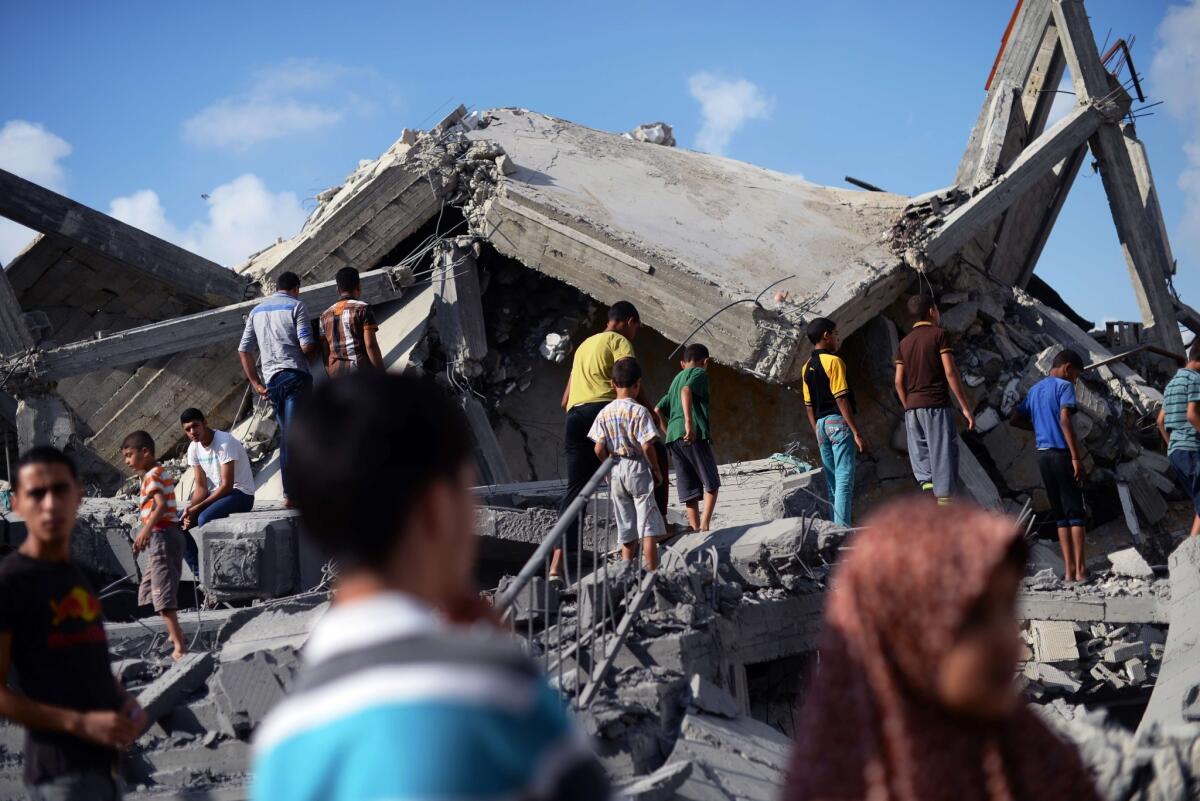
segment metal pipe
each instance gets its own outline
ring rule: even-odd
[[[495,608],[501,615],[508,610],[519,593],[538,571],[541,564],[553,551],[569,526],[573,524],[575,519],[586,505],[597,488],[613,469],[616,461],[611,457],[603,463],[560,517],[554,526],[519,572],[515,579],[496,601]]]

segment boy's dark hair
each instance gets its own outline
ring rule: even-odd
[[[300,288],[300,278],[296,273],[289,271],[285,271],[279,275],[276,281],[276,289],[280,291],[291,291]]]
[[[608,322],[623,322],[629,320],[640,322],[640,316],[637,309],[631,302],[622,300],[615,303],[610,307],[608,314]]]
[[[153,439],[149,433],[143,430],[138,430],[127,435],[122,442],[121,450],[130,449],[135,450],[148,449],[152,456],[155,454],[155,444]]]
[[[345,267],[338,270],[335,276],[337,289],[341,292],[351,292],[359,288],[361,281],[359,272],[356,268],[350,267]]]
[[[1187,354],[1188,361],[1200,361],[1200,336],[1196,336],[1189,347]]]
[[[631,357],[627,357],[616,361],[613,366],[612,379],[614,385],[619,388],[626,389],[631,387],[642,378],[642,370],[637,360]]]
[[[192,422],[205,422],[206,418],[199,408],[189,407],[182,412],[180,418],[181,424],[186,424]]]
[[[825,335],[836,330],[836,324],[828,318],[819,317],[813,319],[808,325],[806,333],[808,338],[813,345],[819,344]]]
[[[685,363],[697,363],[709,358],[710,354],[708,348],[704,345],[700,343],[691,343],[684,348],[682,358]]]
[[[286,432],[289,454],[288,496],[295,500],[309,536],[327,555],[356,568],[377,568],[387,561],[404,530],[413,507],[433,483],[455,479],[474,453],[469,425],[460,407],[429,379],[374,371],[363,371],[322,384],[300,405]]]
[[[73,460],[57,448],[47,445],[40,445],[31,448],[21,455],[10,478],[12,487],[14,491],[18,489],[20,472],[25,466],[37,464],[60,464],[65,466],[74,481],[78,482],[79,477],[77,468]]]
[[[911,297],[908,301],[907,306],[909,314],[913,317],[919,320],[923,320],[927,318],[930,311],[936,307],[936,302],[932,296],[923,294]]]
[[[1063,348],[1055,357],[1052,363],[1052,368],[1057,368],[1065,365],[1069,365],[1077,369],[1082,370],[1084,366],[1083,360],[1081,356],[1077,351],[1067,348]]]

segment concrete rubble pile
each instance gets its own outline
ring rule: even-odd
[[[836,320],[869,451],[859,460],[854,514],[913,487],[901,408],[892,390],[896,345],[909,324],[905,298],[922,291],[937,298],[978,426],[961,434],[959,477],[963,495],[1034,522],[1031,534],[1053,537],[1032,436],[1006,423],[1015,406],[1066,346],[1086,361],[1074,421],[1087,466],[1089,584],[1065,586],[1056,542],[1037,539],[1017,608],[1028,652],[1018,676],[1044,713],[1083,747],[1111,798],[1174,798],[1196,778],[1199,665],[1192,628],[1200,610],[1200,548],[1180,541],[1191,507],[1175,485],[1152,423],[1183,341],[1178,327],[1200,319],[1170,288],[1174,267],[1145,150],[1127,113],[1134,102],[1102,63],[1080,0],[1025,0],[1018,6],[952,186],[913,197],[826,187],[744,163],[678,148],[671,125],[653,121],[621,135],[523,109],[454,110],[428,131],[405,130],[382,156],[360,161],[341,184],[323,191],[302,230],[228,270],[0,169],[0,214],[40,232],[0,277],[0,424],[16,432],[21,448],[44,442],[64,447],[81,461],[89,493],[73,551],[105,593],[110,620],[132,619],[134,485],[125,479],[118,444],[129,431],[147,429],[177,472],[180,499],[191,493],[177,416],[192,405],[247,444],[256,470],[256,509],[200,528],[200,575],[183,578],[221,608],[180,614],[197,655],[166,669],[159,626],[147,620],[108,624],[117,669],[155,711],[156,723],[126,766],[138,796],[242,797],[252,728],[288,685],[307,631],[322,609],[331,571],[309,547],[296,513],[283,508],[275,423],[268,408],[251,397],[232,351],[246,314],[285,270],[299,274],[307,307],[316,314],[338,296],[329,282],[344,265],[360,269],[387,368],[431,374],[461,402],[477,443],[481,585],[502,592],[554,523],[561,493],[561,398],[575,346],[600,328],[611,303],[631,299],[646,323],[635,344],[649,390],[663,391],[678,367],[677,345],[699,339],[712,351],[713,418],[723,485],[712,534],[688,534],[671,543],[654,581],[598,557],[560,598],[541,583],[513,611],[517,626],[596,738],[606,764],[634,799],[772,799],[785,767],[792,712],[817,649],[825,584],[845,534],[824,520],[830,507],[797,383],[811,349],[803,328],[816,315]],[[1143,319],[1095,333],[1033,270],[1086,154],[1095,155]],[[16,785],[20,738],[0,728],[0,791]],[[565,639],[598,623],[612,649],[560,654]],[[1047,126],[1055,89],[1069,69],[1077,102],[1063,119]],[[598,549],[608,501],[601,495],[587,513],[583,546]],[[19,545],[24,525],[9,513],[0,517],[0,553]]]

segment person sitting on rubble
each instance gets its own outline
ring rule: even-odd
[[[384,363],[377,337],[378,324],[371,306],[361,300],[362,291],[359,271],[352,267],[345,267],[338,270],[335,277],[340,299],[320,315],[320,332],[322,356],[327,373],[332,377],[369,366],[383,371]]]
[[[678,502],[686,507],[689,524],[693,531],[709,531],[720,485],[718,466],[711,445],[710,410],[711,391],[707,368],[710,358],[708,348],[701,343],[690,343],[684,349],[680,364],[681,370],[676,376],[667,393],[656,405],[655,411],[660,427],[665,433],[667,448],[675,457]],[[703,515],[699,509],[703,497]]]
[[[71,538],[83,492],[74,463],[58,449],[38,445],[19,458],[13,480],[14,509],[24,520],[27,535],[17,550],[0,561],[0,678],[0,717],[27,729],[22,755],[26,790],[33,801],[118,801],[122,796],[122,784],[117,774],[119,751],[128,748],[149,724],[138,702],[121,686],[111,667],[101,603],[85,573],[71,558]],[[7,685],[11,666],[20,691]]]
[[[142,476],[139,495],[139,516],[141,527],[134,539],[132,548],[135,555],[147,551],[147,560],[138,589],[138,606],[151,605],[164,620],[169,638],[174,647],[172,657],[176,662],[186,654],[187,646],[178,619],[178,593],[186,536],[178,525],[174,480],[156,458],[154,441],[147,431],[138,430],[124,438],[121,449],[125,464]]]
[[[317,354],[319,346],[311,331],[308,312],[304,302],[299,299],[300,279],[295,273],[288,271],[280,274],[276,282],[276,292],[255,306],[248,315],[239,347],[239,359],[245,375],[254,391],[271,402],[280,434],[280,470],[284,486],[285,504],[288,493],[288,457],[285,434],[296,404],[311,391],[313,381],[307,360]],[[263,376],[260,382],[253,353],[259,351]]]
[[[1076,410],[1075,384],[1084,368],[1082,357],[1075,350],[1063,349],[1054,358],[1049,375],[1034,385],[1014,410],[1010,419],[1013,425],[1034,431],[1039,471],[1048,497],[1064,561],[1064,582],[1086,581],[1088,577],[1085,562],[1086,508],[1082,489],[1085,473],[1082,453],[1070,419]]]
[[[783,801],[1062,801],[1099,801],[1099,795],[1076,749],[1059,738],[1021,698],[1013,679],[1021,648],[1014,607],[1026,560],[1026,544],[1015,520],[966,503],[953,509],[941,507],[925,494],[892,501],[872,513],[835,571],[826,603],[819,662],[797,714],[795,745]]]
[[[636,359],[626,358],[614,363],[612,382],[617,397],[601,410],[588,433],[599,463],[612,456],[618,459],[609,477],[610,495],[623,561],[630,562],[635,557],[639,539],[642,545],[644,567],[652,572],[658,568],[658,540],[666,536],[666,527],[655,496],[655,487],[663,481],[663,472],[654,443],[658,437],[658,430],[648,408],[636,400],[642,393],[642,370]]]
[[[586,338],[575,350],[570,374],[562,398],[562,407],[566,412],[563,446],[567,472],[567,487],[559,502],[558,511],[560,517],[600,467],[588,434],[597,415],[616,395],[611,383],[613,366],[618,360],[635,357],[632,343],[641,325],[640,316],[635,306],[627,301],[617,301],[609,310],[605,331]],[[556,548],[553,552],[550,569],[550,581],[558,583],[564,582],[564,548]],[[564,537],[565,549],[577,548],[583,517],[581,513],[576,525],[570,527]]]
[[[910,315],[917,320],[912,329],[900,342],[896,359],[895,389],[904,412],[909,460],[916,480],[923,491],[932,491],[942,505],[949,505],[956,489],[958,466],[958,436],[950,401],[952,392],[966,421],[968,430],[974,430],[975,420],[946,333],[940,326],[940,312],[933,298],[926,294],[910,298],[907,307]]]
[[[1157,418],[1157,427],[1167,446],[1169,459],[1177,484],[1192,499],[1195,513],[1190,532],[1193,537],[1200,536],[1200,336],[1189,347],[1185,366],[1180,368],[1164,389],[1162,406]]]
[[[813,346],[813,351],[801,374],[803,397],[807,415],[820,451],[834,523],[847,528],[852,527],[851,515],[856,469],[856,453],[866,453],[867,444],[856,424],[857,405],[854,394],[848,383],[846,366],[843,360],[835,355],[841,344],[835,322],[826,318],[815,318],[809,323],[806,334]]]
[[[296,501],[308,536],[339,567],[333,604],[311,631],[291,693],[267,717],[254,736],[251,798],[257,801],[310,801],[370,799],[533,799],[585,801],[610,797],[607,776],[555,693],[511,634],[488,621],[491,610],[473,589],[476,557],[473,451],[469,425],[459,407],[428,379],[371,371],[361,371],[320,385],[297,413],[291,431]]]
[[[250,461],[243,443],[228,432],[211,428],[200,409],[188,408],[181,415],[181,425],[188,439],[187,462],[193,473],[193,488],[191,498],[184,512],[182,526],[185,532],[200,527],[211,521],[225,518],[233,514],[252,511],[254,503],[255,483]],[[185,557],[194,574],[199,578],[198,548],[193,535],[189,534],[185,539]]]

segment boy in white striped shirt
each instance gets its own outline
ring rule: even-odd
[[[656,570],[658,566],[658,539],[666,535],[665,523],[654,496],[655,486],[663,482],[664,477],[654,446],[658,431],[650,410],[635,400],[640,395],[642,371],[636,358],[624,358],[613,365],[612,383],[618,397],[599,412],[588,435],[595,444],[595,453],[602,462],[611,455],[619,459],[610,476],[610,501],[613,506],[623,560],[632,561],[638,539],[642,541],[644,566],[648,570]]]

